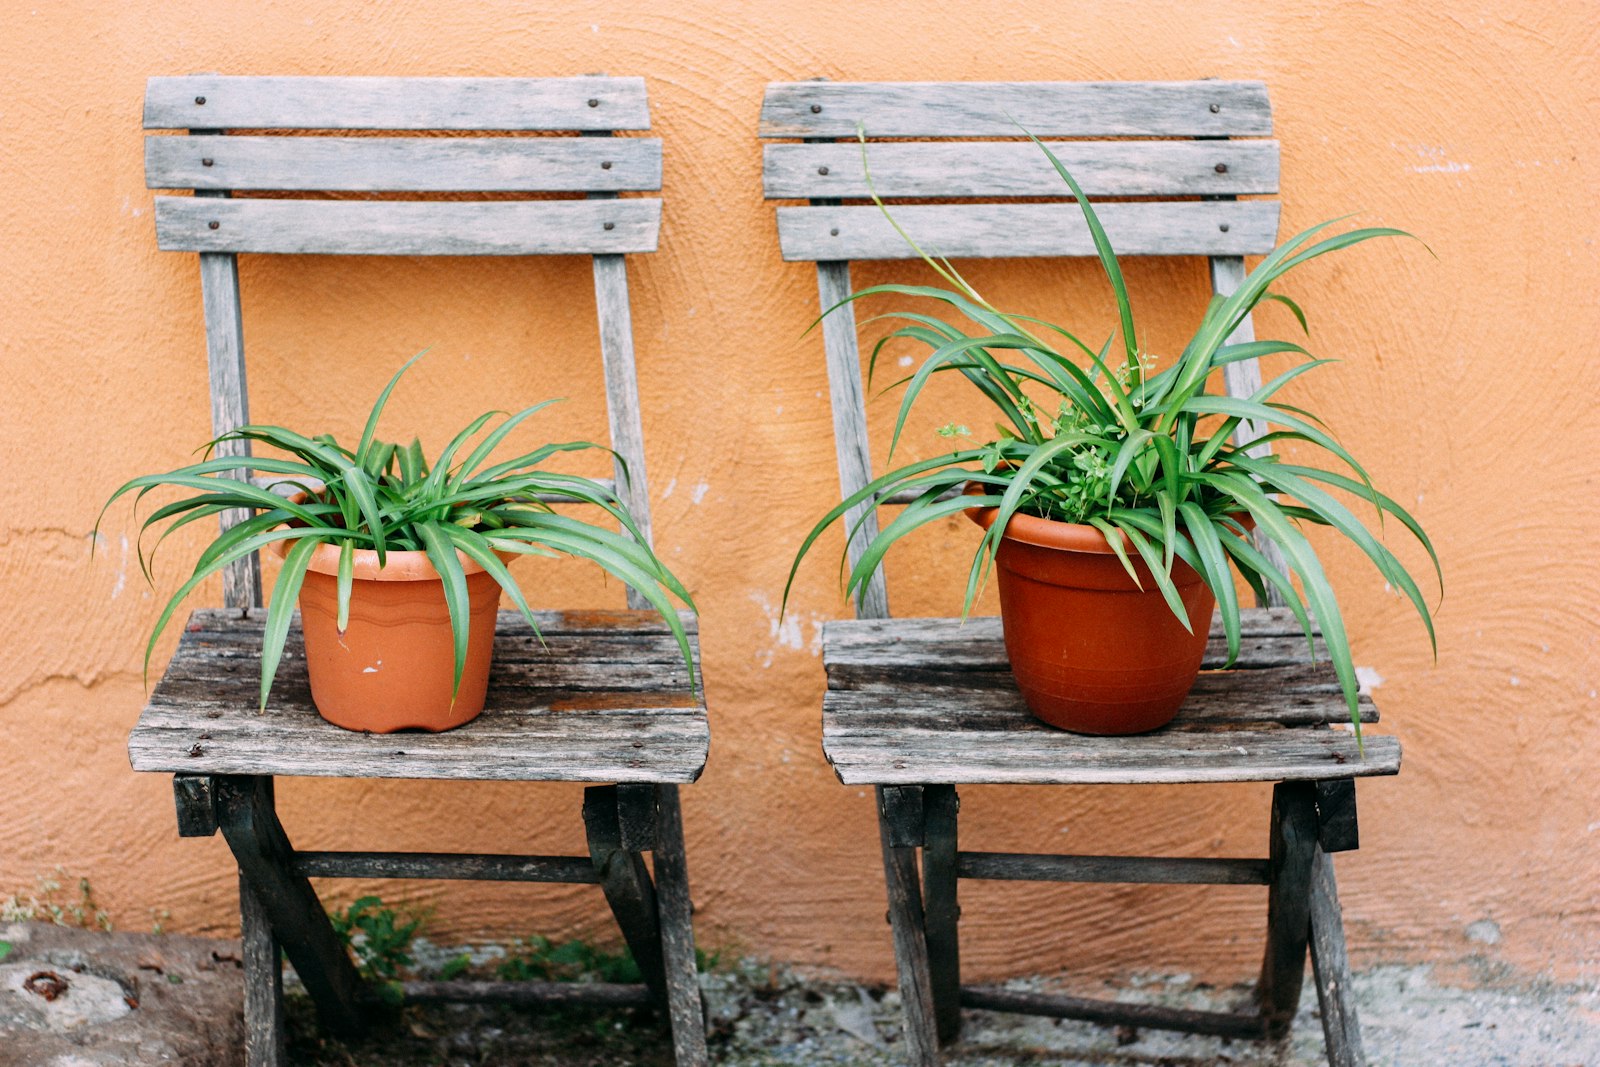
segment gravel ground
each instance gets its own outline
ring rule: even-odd
[[[1354,989],[1372,1067],[1600,1067],[1600,990],[1521,982],[1477,968],[1458,972],[1463,983],[1445,984],[1427,967],[1389,966],[1357,973]],[[382,1065],[523,1065],[537,1067],[669,1067],[670,1044],[648,1013],[565,1013],[551,1017],[500,1007],[450,1006],[412,1009],[365,1041],[350,1047],[320,1040],[310,1030],[309,1005],[295,1006],[296,1062],[364,1067]],[[898,1067],[898,998],[894,992],[848,984],[808,981],[782,969],[748,964],[706,976],[713,1062],[730,1067]],[[946,1056],[947,1067],[1105,1067],[1221,1067],[1299,1067],[1325,1063],[1315,995],[1308,979],[1293,1038],[1279,1046],[979,1012],[967,1012],[963,1038]],[[1073,988],[1077,993],[1218,1010],[1237,1008],[1248,1001],[1248,987],[1216,988],[1177,977],[1140,979],[1118,990]],[[1013,989],[1046,990],[1059,987],[1048,980],[1011,982]]]

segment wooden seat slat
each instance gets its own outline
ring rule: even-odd
[[[340,254],[357,255],[526,255],[619,254],[656,250],[662,203],[657,199],[457,202],[431,201],[357,201],[156,197],[157,244],[162,250],[222,253]]]
[[[666,625],[650,612],[537,613],[548,651],[542,649],[527,622],[514,612],[502,612],[496,633],[496,657],[484,714],[466,726],[443,733],[367,734],[340,729],[320,719],[311,703],[297,623],[292,630],[268,709],[257,708],[259,650],[265,612],[207,609],[195,613],[165,674],[129,739],[130,756],[135,770],[207,774],[685,783],[695,781],[708,758],[709,730],[702,696],[692,688]]]
[[[953,259],[1070,256],[1094,255],[1092,238],[1078,206],[1071,202],[1043,204],[1025,203],[898,204],[892,208],[895,221],[927,252]],[[1107,202],[1095,208],[1119,256],[1161,255],[1236,256],[1265,254],[1274,248],[1280,207],[1277,201]],[[914,259],[919,255],[875,205],[855,206],[780,207],[776,210],[782,256],[787,261]]]
[[[882,197],[1060,197],[1070,193],[1047,157],[1030,142],[873,142],[866,153],[872,181],[869,187],[860,144],[832,142],[812,144],[769,144],[764,146],[764,195],[768,198],[865,198],[874,190]],[[1279,153],[1277,141],[1186,141],[1158,142],[1058,141],[1047,144],[1089,196],[1179,196],[1268,194],[1279,190]]]
[[[149,188],[168,189],[477,192],[607,192],[660,190],[663,146],[656,138],[448,137],[336,137],[278,136],[152,136],[145,138],[146,181]]]
[[[646,89],[643,77],[499,78],[441,77],[357,77],[191,75],[148,79],[143,125],[147,129],[303,129],[587,131],[648,129],[649,119]]]
[[[980,616],[967,619],[945,618],[841,619],[824,623],[824,635],[830,671],[843,672],[858,668],[926,668],[1007,671],[1001,619],[996,616]],[[1241,614],[1241,637],[1237,667],[1253,669],[1307,664],[1312,649],[1292,612],[1285,608],[1244,610]],[[1202,668],[1213,671],[1225,665],[1227,649],[1220,624],[1215,615]],[[1316,647],[1318,661],[1325,662],[1325,653],[1318,633]]]
[[[810,81],[769,84],[760,117],[760,136],[795,138],[855,137],[860,123],[867,137],[1017,137],[1023,127],[1037,136],[1236,137],[1264,136],[1271,132],[1271,114],[1264,82],[1204,80],[1185,82],[893,82],[862,83]]]

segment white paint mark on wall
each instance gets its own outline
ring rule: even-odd
[[[1355,672],[1359,685],[1359,690],[1362,694],[1369,695],[1384,683],[1385,679],[1376,669],[1369,666],[1356,666]]]
[[[124,534],[120,538],[120,557],[114,586],[111,593],[112,599],[116,599],[124,591],[126,584],[126,575],[129,547],[128,537]]]
[[[1471,171],[1472,167],[1468,163],[1450,160],[1447,156],[1445,147],[1440,145],[1406,144],[1392,142],[1392,147],[1413,152],[1427,161],[1409,168],[1416,173],[1437,173],[1458,174]]]
[[[748,598],[760,607],[769,624],[769,635],[772,639],[775,647],[784,647],[797,650],[804,649],[814,656],[821,656],[822,647],[820,617],[814,613],[804,622],[796,612],[791,611],[780,620],[779,612],[763,594],[753,591]],[[762,655],[762,666],[769,666],[773,660],[773,650],[769,649]],[[810,626],[812,635],[809,641],[805,640],[804,632],[806,624]]]
[[[693,504],[699,505],[705,497],[709,490],[709,484],[702,480],[693,487],[691,498]]]
[[[669,498],[672,494],[676,486],[676,478],[671,478],[668,482],[661,495],[663,500]]]
[[[372,673],[377,673],[382,665],[383,661],[379,659],[374,666],[369,666],[363,669],[363,674]]]

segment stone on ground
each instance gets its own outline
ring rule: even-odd
[[[0,941],[12,946],[0,965],[0,1067],[141,1067],[158,1064],[188,1067],[232,1067],[243,1062],[242,985],[238,942],[151,934],[111,934],[36,923],[0,925]]]

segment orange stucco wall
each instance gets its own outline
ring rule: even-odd
[[[1363,786],[1362,852],[1339,860],[1356,958],[1452,959],[1479,950],[1525,970],[1594,975],[1600,796],[1594,548],[1600,270],[1596,260],[1597,21],[1588,3],[1054,3],[706,3],[699,0],[452,4],[1,2],[0,10],[0,598],[0,895],[57,865],[87,877],[124,927],[170,911],[169,928],[227,933],[236,923],[231,865],[222,842],[176,839],[167,780],[129,772],[123,743],[141,705],[140,646],[158,606],[129,555],[130,514],[115,513],[92,565],[87,534],[108,489],[127,476],[178,464],[209,430],[195,259],[157,251],[142,172],[139,108],[146,75],[189,72],[538,75],[642,73],[666,157],[662,251],[630,265],[658,543],[699,599],[715,742],[707,775],[684,798],[703,943],[882,979],[891,967],[869,800],[835,781],[819,753],[819,622],[844,613],[829,558],[804,571],[792,616],[776,619],[786,562],[808,523],[837,497],[829,419],[810,267],[779,262],[771,207],[761,201],[755,119],[769,79],[1265,79],[1283,147],[1284,231],[1345,212],[1413,230],[1429,244],[1368,247],[1307,268],[1287,286],[1311,313],[1314,349],[1345,361],[1296,384],[1294,398],[1324,413],[1384,489],[1416,510],[1435,536],[1448,571],[1437,666],[1410,610],[1342,544],[1323,538],[1349,610],[1358,662],[1375,672],[1386,726],[1406,743],[1405,773]],[[394,399],[387,423],[433,441],[488,407],[571,397],[539,424],[549,437],[605,432],[587,261],[244,259],[241,267],[256,418],[353,434],[372,394],[403,356],[434,346]],[[965,956],[974,974],[1179,967],[1221,979],[1247,976],[1257,960],[1261,891],[971,885],[965,892]],[[557,851],[579,847],[576,788],[290,781],[280,787],[285,822],[302,846]],[[968,791],[963,832],[984,847],[1251,855],[1265,841],[1265,787]],[[608,932],[592,890],[434,884],[384,890],[433,907],[438,938]],[[1112,321],[1093,265],[994,262],[971,270],[1001,301],[1098,330]],[[901,614],[953,612],[974,532],[955,521],[892,556],[890,586]],[[1205,302],[1203,264],[1134,262],[1128,272],[1152,347],[1173,352]],[[550,605],[620,605],[620,593],[577,565],[527,564],[534,598]],[[955,387],[925,406],[910,447],[945,420],[987,425],[972,397]],[[201,542],[198,532],[165,550],[164,591]],[[1481,919],[1498,925],[1497,945],[1467,938]],[[908,267],[874,267],[859,282],[915,275]],[[875,405],[880,453],[892,409]],[[1269,308],[1264,333],[1293,325]]]

